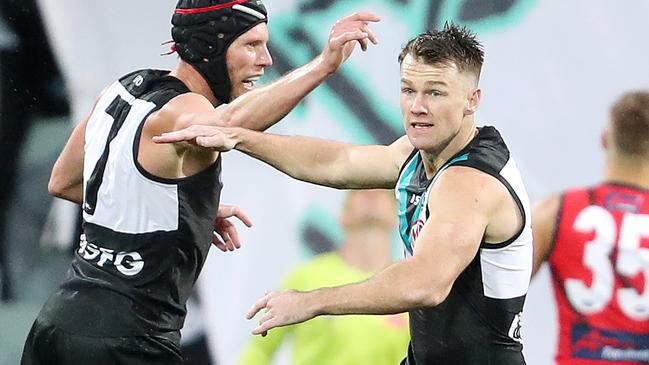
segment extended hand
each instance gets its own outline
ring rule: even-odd
[[[270,292],[258,300],[248,312],[245,318],[252,319],[260,310],[265,309],[264,315],[259,322],[259,326],[252,331],[252,335],[260,335],[265,336],[268,330],[274,328],[302,322],[314,318],[316,314],[307,303],[307,296],[312,293],[306,292],[301,292],[294,290],[280,292]]]
[[[214,233],[212,243],[223,252],[228,251],[233,251],[241,247],[239,236],[235,226],[226,218],[236,217],[248,227],[252,227],[252,222],[240,208],[236,206],[220,204],[218,209],[217,216],[214,222]]]
[[[203,125],[192,125],[192,126],[176,131],[164,133],[162,135],[153,137],[153,141],[156,143],[166,143],[187,142],[196,146],[212,149],[221,152],[225,152],[231,150],[236,146],[236,142],[233,138],[229,137],[226,133],[227,128]]]
[[[369,27],[369,22],[377,22],[381,19],[377,15],[367,12],[359,12],[340,19],[333,25],[327,44],[323,50],[322,55],[322,59],[332,73],[336,71],[340,66],[351,54],[356,43],[359,43],[363,51],[367,50],[368,40],[374,44],[378,44],[378,39],[374,33]]]

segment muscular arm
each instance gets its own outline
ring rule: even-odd
[[[320,56],[309,63],[295,70],[272,83],[239,96],[229,104],[224,104],[213,110],[206,113],[195,114],[197,113],[186,114],[179,118],[175,130],[181,129],[193,125],[210,125],[240,127],[260,131],[265,130],[276,123],[289,113],[305,96],[324,81],[332,72],[326,68]]]
[[[187,114],[179,119],[174,131],[193,125],[208,125],[238,127],[261,131],[265,130],[276,123],[289,113],[305,96],[324,81],[330,75],[336,71],[351,54],[356,44],[360,43],[364,51],[369,40],[376,45],[378,39],[368,25],[371,22],[377,22],[380,18],[373,14],[365,12],[359,12],[343,18],[336,22],[332,28],[328,41],[321,54],[305,65],[289,73],[273,83],[249,92],[238,97],[229,104],[223,105],[207,113],[197,113]]]
[[[271,328],[300,322],[321,314],[385,314],[396,313],[415,308],[435,306],[445,300],[454,282],[475,256],[491,216],[500,203],[506,191],[494,178],[468,168],[450,168],[438,181],[431,191],[428,204],[431,214],[419,235],[411,258],[394,264],[364,282],[332,288],[325,288],[309,292],[270,293],[258,301],[248,315],[250,319],[260,308],[266,308],[266,314],[261,320],[261,325],[252,332],[260,335]]]
[[[89,117],[85,117],[87,118],[76,126],[68,140],[63,150],[59,156],[53,167],[48,185],[48,191],[50,195],[67,200],[80,205],[83,199],[83,166],[85,135],[86,126]]]
[[[393,188],[397,180],[400,167],[413,148],[405,135],[388,146],[373,145],[367,146],[360,146],[308,137],[292,136],[284,136],[255,132],[243,129],[236,128],[225,130],[230,139],[235,141],[236,149],[265,162],[296,179],[321,185],[343,189],[378,188]]]
[[[362,13],[344,18],[335,25],[330,36],[329,43],[322,54],[306,65],[290,73],[274,83],[239,96],[232,103],[222,105],[215,109],[205,97],[196,93],[188,93],[177,96],[148,118],[143,133],[145,147],[152,136],[198,126],[238,126],[256,130],[264,130],[277,122],[296,106],[298,102],[336,70],[351,53],[355,43],[369,39],[376,41],[375,37],[367,27],[367,22],[379,20],[374,14]],[[212,150],[200,148],[186,140],[174,140],[175,148],[163,147],[152,147],[155,156],[165,155],[172,159],[179,157],[183,161],[182,166],[161,166],[158,157],[148,162],[146,156],[140,156],[140,163],[150,171],[162,170],[156,174],[163,176],[181,175],[178,170],[184,173],[199,171],[214,161],[218,154]]]
[[[550,255],[553,248],[553,239],[556,228],[555,226],[560,205],[560,195],[553,195],[541,201],[534,207],[532,215],[532,221],[534,248],[534,259],[532,275],[534,276],[542,264]]]
[[[398,178],[399,169],[413,148],[405,135],[388,146],[373,145],[367,146],[360,146],[308,137],[284,136],[262,133],[240,128],[222,128],[210,126],[198,125],[152,138],[157,143],[174,143],[189,141],[199,146],[219,151],[228,151],[235,148],[249,155],[265,162],[296,179],[330,187],[345,189],[378,188],[393,188]]]

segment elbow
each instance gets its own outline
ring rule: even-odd
[[[428,307],[435,307],[439,305],[446,300],[450,292],[451,287],[443,288],[429,287],[413,290],[413,295],[412,299],[413,303],[413,307],[423,308]]]
[[[436,292],[435,292],[431,295],[429,295],[429,299],[427,303],[428,306],[431,307],[437,306],[440,304],[445,301],[449,294],[451,289],[450,287],[447,289],[440,290]]]
[[[66,190],[64,180],[54,174],[50,177],[50,179],[48,185],[48,194],[54,197],[61,198],[65,197],[65,192]]]
[[[413,280],[409,282],[410,286],[408,292],[410,297],[411,307],[416,308],[434,307],[439,305],[446,300],[453,286],[455,279],[450,276],[430,269],[431,265],[430,261],[422,258],[422,256],[415,255],[407,261],[412,268],[412,272],[418,274],[418,280]]]
[[[288,171],[287,174],[293,178],[301,181],[318,185],[324,186],[335,189],[340,190],[345,190],[359,188],[354,185],[350,184],[347,180],[343,179],[336,178],[335,176],[329,176],[326,174],[310,174],[299,172],[292,171]]]

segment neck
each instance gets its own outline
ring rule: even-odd
[[[199,94],[203,96],[215,106],[222,104],[214,95],[207,82],[196,69],[186,62],[180,59],[176,67],[170,74],[170,75],[175,77],[184,83],[188,87],[191,92]]]
[[[649,189],[649,161],[647,157],[643,156],[633,156],[633,157],[609,155],[606,162],[604,175],[605,181],[614,182],[640,187],[645,189]]]
[[[468,145],[478,132],[475,126],[473,119],[472,118],[465,121],[459,132],[449,141],[436,150],[420,150],[426,174],[428,178],[432,178],[442,166],[452,157]]]
[[[391,231],[383,227],[366,227],[348,231],[344,244],[339,251],[343,261],[347,264],[357,269],[368,272],[376,272],[387,266],[391,263]]]

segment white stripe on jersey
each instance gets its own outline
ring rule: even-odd
[[[524,227],[520,235],[515,241],[503,248],[496,249],[486,248],[480,248],[480,254],[483,288],[486,297],[504,299],[519,297],[527,293],[531,274],[533,257],[532,234],[530,220],[531,216],[528,196],[523,184],[520,174],[512,157],[508,161],[499,173],[509,183],[518,197],[523,207],[525,215]]]
[[[128,233],[144,233],[158,231],[172,231],[178,229],[178,193],[176,184],[166,184],[148,179],[139,172],[134,162],[133,147],[136,132],[142,119],[155,107],[154,103],[135,98],[117,81],[105,91],[98,102],[90,118],[86,129],[83,179],[85,187],[104,150],[114,119],[105,111],[110,104],[118,95],[131,105],[130,112],[116,136],[110,143],[110,151],[103,178],[98,191],[97,202],[94,214],[90,215],[84,212],[85,221],[105,227],[117,232]]]

